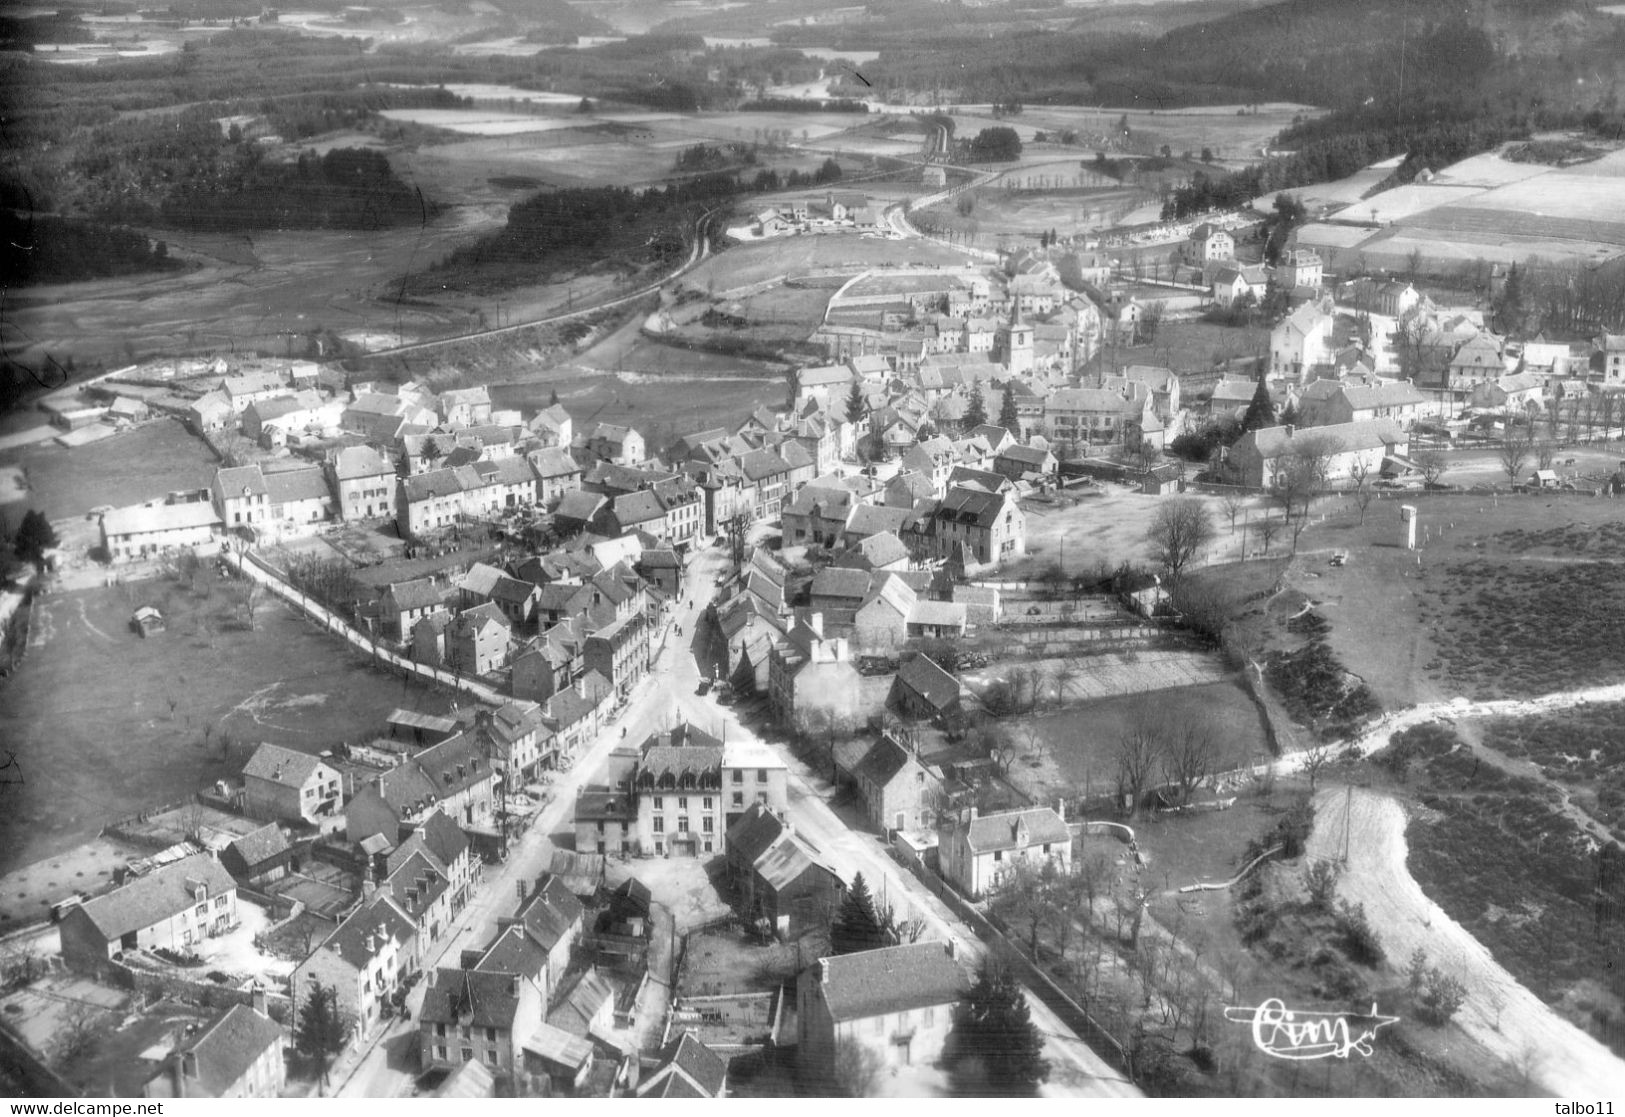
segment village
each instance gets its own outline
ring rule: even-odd
[[[71,859],[98,881],[17,867],[6,891],[7,1041],[31,1078],[67,1095],[103,1075],[120,1096],[946,1096],[967,998],[1040,1023],[1026,1072],[989,1057],[969,1089],[1003,1087],[1044,1061],[1040,1093],[1131,1097],[1159,1079],[1176,1048],[1206,1049],[1223,982],[1168,962],[1139,968],[1145,940],[1174,942],[1178,932],[1142,915],[1153,891],[1199,874],[1131,823],[1144,808],[1202,826],[1250,790],[1307,768],[1308,793],[1331,756],[1324,745],[1283,753],[1282,696],[1240,683],[1190,572],[1233,564],[1278,572],[1325,519],[1453,491],[1617,495],[1625,481],[1593,444],[1617,439],[1625,421],[1625,335],[1581,344],[1500,335],[1481,306],[1449,305],[1392,276],[1330,276],[1312,249],[1260,263],[1257,228],[1226,216],[1190,228],[1148,281],[1144,259],[1112,259],[1112,246],[1047,244],[957,265],[876,265],[823,277],[831,294],[811,341],[827,355],[795,369],[779,406],[652,447],[634,423],[592,421],[557,403],[525,414],[483,388],[359,377],[327,362],[218,358],[132,365],[44,399],[51,437],[68,450],[184,428],[216,463],[207,485],[148,492],[53,523],[36,565],[14,575],[6,624],[31,656],[24,596],[118,588],[129,654],[159,659],[179,640],[237,639],[186,603],[221,586],[251,634],[258,615],[284,610],[369,669],[399,682],[400,703],[343,738],[219,742],[236,770],[109,824]],[[1264,349],[1219,369],[1138,363],[1181,318],[1281,309]],[[908,216],[857,192],[755,213],[737,240],[825,235],[903,239]],[[1187,712],[1098,740],[1087,761],[1068,758],[1103,704],[1137,693]],[[665,302],[645,328],[681,332],[709,303]],[[1149,1012],[1102,1024],[1105,998],[1163,1006],[1148,1039]],[[1404,550],[1416,549],[1417,508],[1406,505]],[[1092,942],[1092,963],[1068,958],[1068,938]]]

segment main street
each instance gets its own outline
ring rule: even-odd
[[[423,961],[425,971],[441,965],[456,966],[461,949],[481,946],[492,938],[499,918],[511,915],[517,903],[517,884],[532,885],[539,874],[547,870],[556,847],[553,838],[561,832],[572,833],[576,793],[596,776],[612,749],[624,739],[635,743],[671,723],[677,694],[698,687],[698,669],[685,647],[726,558],[720,549],[702,549],[694,555],[688,567],[685,599],[673,609],[663,645],[651,668],[619,715],[606,725],[592,745],[550,786],[552,796],[520,840],[510,846],[508,860],[498,868],[488,867],[473,899]],[[412,1049],[426,985],[420,982],[407,997],[408,1018],[397,1018],[341,1060],[331,1075],[339,1097],[396,1097],[408,1094],[419,1068]]]
[[[704,605],[726,565],[725,550],[706,547],[695,554],[688,569],[685,595],[671,616],[683,635],[668,626],[666,643],[621,714],[604,729],[589,750],[552,785],[552,797],[498,870],[489,869],[474,899],[424,961],[424,968],[455,964],[460,950],[488,942],[499,918],[513,912],[518,882],[532,882],[550,864],[556,834],[570,832],[576,793],[595,776],[611,750],[623,740],[637,744],[656,731],[684,721],[728,741],[761,741],[739,718],[738,710],[697,694],[700,670],[688,648]],[[806,768],[780,741],[766,741],[784,758],[789,770],[789,820],[847,880],[861,871],[874,894],[892,905],[898,917],[924,920],[926,937],[953,943],[958,957],[974,965],[985,955],[985,945],[916,879],[890,858],[879,836],[850,828],[827,802],[828,784]],[[338,1063],[332,1076],[340,1097],[395,1097],[409,1094],[418,1064],[412,1050],[425,987],[421,983],[408,995],[409,1018],[396,1020]],[[1039,1092],[1053,1097],[1138,1097],[1140,1092],[1029,992],[1033,1020],[1044,1036],[1052,1076]]]

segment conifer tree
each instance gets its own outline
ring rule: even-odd
[[[999,425],[1009,431],[1013,437],[1019,440],[1021,436],[1021,427],[1013,390],[1013,385],[1007,384],[1004,390],[999,420]]]
[[[1043,1039],[1031,1016],[1022,988],[1005,966],[987,957],[977,981],[968,994],[957,1021],[956,1046],[961,1055],[955,1067],[970,1092],[998,1095],[1031,1095],[1038,1084],[1048,1080],[1049,1064],[1042,1054]]]
[[[836,954],[848,954],[881,948],[889,944],[874,907],[874,903],[861,873],[855,877],[844,899],[839,913],[831,929],[831,949]]]
[[[1261,368],[1255,392],[1242,419],[1241,429],[1243,433],[1268,427],[1276,424],[1275,408],[1267,386],[1266,374]]]
[[[334,986],[322,986],[313,974],[308,994],[300,1008],[294,1039],[296,1050],[314,1061],[319,1068],[321,1082],[326,1083],[331,1057],[342,1051],[346,1043],[347,1023],[338,1005]]]
[[[971,398],[963,418],[963,425],[967,431],[986,424],[988,420],[984,395],[979,381],[975,381],[973,387]]]

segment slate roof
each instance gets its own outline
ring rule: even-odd
[[[618,524],[623,528],[664,518],[665,511],[656,493],[648,490],[616,496],[612,503],[613,513]]]
[[[930,705],[940,711],[948,709],[959,700],[960,690],[958,681],[926,655],[917,655],[900,667],[896,682],[911,689]]]
[[[583,1037],[587,1035],[589,1023],[606,1002],[614,997],[614,991],[607,980],[594,969],[588,969],[560,999],[546,1018],[547,1023],[570,1034]]]
[[[670,1076],[658,1091],[650,1089],[649,1096],[691,1096],[682,1092],[673,1092],[673,1080],[680,1078],[696,1089],[698,1097],[719,1098],[725,1085],[728,1068],[727,1061],[704,1045],[692,1032],[684,1031],[681,1035],[667,1044],[660,1052],[658,1066],[648,1079],[651,1083],[663,1075]]]
[[[524,925],[514,924],[502,929],[485,950],[473,967],[475,971],[523,975],[536,979],[547,970],[548,950],[531,936]]]
[[[789,472],[791,468],[777,452],[771,449],[762,449],[747,453],[740,458],[740,466],[745,476],[752,481],[759,481]]]
[[[417,825],[422,834],[425,846],[438,860],[442,867],[449,867],[465,854],[469,847],[469,840],[455,822],[442,810],[437,809]]]
[[[556,448],[547,448],[530,453],[528,457],[537,478],[548,479],[582,473],[582,467],[564,450]]]
[[[1070,843],[1071,835],[1066,823],[1051,807],[1037,807],[979,816],[968,823],[966,839],[970,849],[977,853],[1027,848],[1048,843]],[[1020,832],[1024,828],[1026,841],[1020,841]]]
[[[555,512],[556,518],[565,519],[586,523],[594,519],[600,510],[608,504],[607,499],[600,494],[578,490],[564,494]]]
[[[515,1026],[520,999],[514,988],[517,978],[511,973],[441,968],[434,972],[432,984],[426,989],[419,1019],[426,1023],[467,1024],[473,1027],[485,1027],[510,1030]]]
[[[500,579],[504,577],[502,571],[487,564],[475,562],[458,582],[459,588],[468,593],[487,598],[491,597]]]
[[[813,598],[831,597],[860,600],[869,593],[870,577],[866,571],[832,566],[818,572],[812,583],[811,594]]]
[[[990,527],[1005,508],[1005,497],[999,494],[961,487],[950,488],[938,505],[934,515],[938,518],[973,523],[982,527]]]
[[[882,736],[864,756],[856,768],[855,775],[873,782],[876,786],[884,788],[907,766],[911,755],[906,748],[889,736]]]
[[[393,474],[396,470],[384,457],[367,445],[345,447],[339,451],[334,461],[335,475],[341,480],[349,480]]]
[[[964,629],[967,619],[965,604],[938,601],[930,599],[918,599],[907,615],[908,624],[913,624],[940,627],[944,626]]]
[[[231,499],[254,495],[267,495],[267,490],[264,477],[258,465],[225,468],[218,470],[216,477],[217,487],[226,499]]]
[[[364,902],[321,946],[335,953],[354,969],[362,969],[376,958],[378,947],[374,938],[380,927],[389,938],[399,944],[411,943],[416,928],[387,895],[376,894],[371,901]]]
[[[280,504],[306,500],[331,500],[331,494],[324,472],[319,468],[301,468],[297,469],[272,471],[265,474],[264,481],[271,503]]]
[[[235,838],[227,847],[234,849],[245,865],[251,868],[288,851],[290,847],[280,827],[272,822],[248,834]]]
[[[847,520],[845,531],[862,539],[884,532],[899,535],[916,518],[912,509],[877,505],[859,505],[853,509]],[[925,482],[926,491],[930,492],[930,484]]]
[[[210,898],[235,890],[236,884],[227,871],[211,855],[200,853],[186,857],[134,879],[108,893],[86,900],[80,908],[104,938],[112,942],[129,932],[146,929],[197,903],[187,881],[202,883]]]
[[[195,1057],[196,1076],[187,1075],[185,1088],[188,1096],[221,1097],[230,1091],[268,1049],[281,1046],[285,1037],[282,1029],[274,1020],[245,1005],[233,1006],[203,1029],[177,1046],[169,1057],[175,1060],[188,1053]],[[167,1065],[162,1075],[168,1079],[172,1071]]]
[[[890,531],[884,531],[866,537],[856,544],[853,550],[860,554],[871,568],[881,568],[896,562],[908,560],[909,555],[908,548],[897,535]]]
[[[392,896],[404,911],[414,919],[419,918],[449,887],[449,881],[422,852],[415,852],[391,873],[387,881]]]
[[[517,915],[531,936],[549,952],[582,921],[584,908],[565,880],[549,871],[539,878],[539,887],[522,904]]]
[[[819,962],[821,990],[834,1022],[839,1023],[930,1006],[951,1005],[960,1000],[969,985],[965,975],[949,954],[945,943],[923,942],[825,958]]]
[[[1287,452],[1295,438],[1315,437],[1336,440],[1345,451],[1405,441],[1405,435],[1391,419],[1381,418],[1312,428],[1279,426],[1259,429],[1243,435],[1242,441],[1251,440],[1254,448],[1265,459],[1275,458]]]
[[[773,811],[759,803],[753,804],[726,832],[726,849],[730,855],[735,855],[747,864],[752,864],[775,843],[785,831],[785,824]]]
[[[322,762],[320,757],[304,753],[271,743],[263,743],[256,749],[243,769],[243,775],[262,779],[292,788],[301,788]]]
[[[839,880],[838,874],[818,859],[814,850],[798,835],[791,833],[785,835],[755,860],[754,870],[761,880],[776,892],[781,892],[796,882],[811,868],[818,868]]]

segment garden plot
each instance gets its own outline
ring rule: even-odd
[[[1063,689],[1064,701],[1082,702],[1101,698],[1222,682],[1228,678],[1228,671],[1217,654],[1191,651],[1144,651],[1115,653],[1075,658],[1044,658],[999,665],[988,670],[965,674],[962,679],[974,692],[981,693],[996,680],[1007,680],[1014,671],[1034,669],[1053,679],[1057,667],[1076,674],[1065,680]]]

